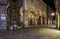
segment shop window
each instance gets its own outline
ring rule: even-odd
[[[5,15],[4,17],[3,15],[1,18],[1,21],[5,21],[6,19]]]
[[[16,24],[16,19],[15,20],[14,18],[13,23]]]

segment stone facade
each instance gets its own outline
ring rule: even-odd
[[[57,29],[60,29],[60,0],[55,0],[56,12],[56,23],[57,21],[56,25],[57,23]]]
[[[16,0],[9,0],[8,2],[10,6],[8,8],[8,12],[7,10],[8,14],[7,12],[8,16],[8,25],[10,25],[10,26],[15,24],[18,25],[19,21],[19,10],[18,1]]]
[[[10,0],[8,2],[9,5],[11,6],[8,8],[8,13],[7,14],[8,14],[8,23],[9,25],[13,25],[14,23],[13,22],[14,19],[17,19],[15,20],[16,22],[15,24],[17,24],[18,25],[21,24],[22,25],[23,24],[23,25],[25,25],[25,27],[28,27],[31,24],[31,25],[38,25],[39,24],[40,25],[40,24],[47,24],[46,20],[47,20],[47,13],[46,12],[47,5],[42,0],[19,0],[18,1],[16,0],[16,2],[12,2],[12,0]],[[15,9],[13,9],[15,7]],[[15,5],[14,5],[15,4]],[[22,23],[22,24],[21,23]]]
[[[7,0],[3,1],[5,0],[0,0],[0,29],[7,29],[7,6],[8,8],[6,1],[7,3]]]
[[[28,24],[34,25],[47,24],[46,19],[47,21],[47,12],[46,14],[47,5],[41,0],[25,0],[24,6],[25,5],[25,9],[27,10],[27,15],[25,15],[29,18],[25,19],[28,21],[25,21],[29,23]],[[25,4],[25,3],[26,3],[27,4]],[[43,18],[44,18],[44,19],[43,20]]]

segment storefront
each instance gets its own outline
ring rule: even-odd
[[[0,9],[0,29],[7,29],[7,16],[6,18],[7,15],[5,9],[4,8],[6,7],[4,7]]]
[[[7,29],[7,21],[6,14],[0,14],[0,29]]]

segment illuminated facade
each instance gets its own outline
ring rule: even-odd
[[[27,16],[28,18],[27,17],[28,21],[28,25],[42,25],[47,24],[47,12],[46,14],[47,5],[41,0],[26,0],[27,3],[26,4],[27,7],[25,7],[28,12],[27,11]]]
[[[7,12],[8,16],[8,25],[15,25],[13,24],[20,25],[25,25],[25,27],[29,27],[29,25],[38,25],[47,24],[46,20],[47,22],[47,15],[46,11],[47,5],[41,0],[9,0],[8,3],[10,6],[8,9],[8,14]]]

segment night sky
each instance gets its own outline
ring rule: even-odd
[[[43,0],[44,2],[52,8],[53,8],[54,11],[55,9],[54,0]]]

